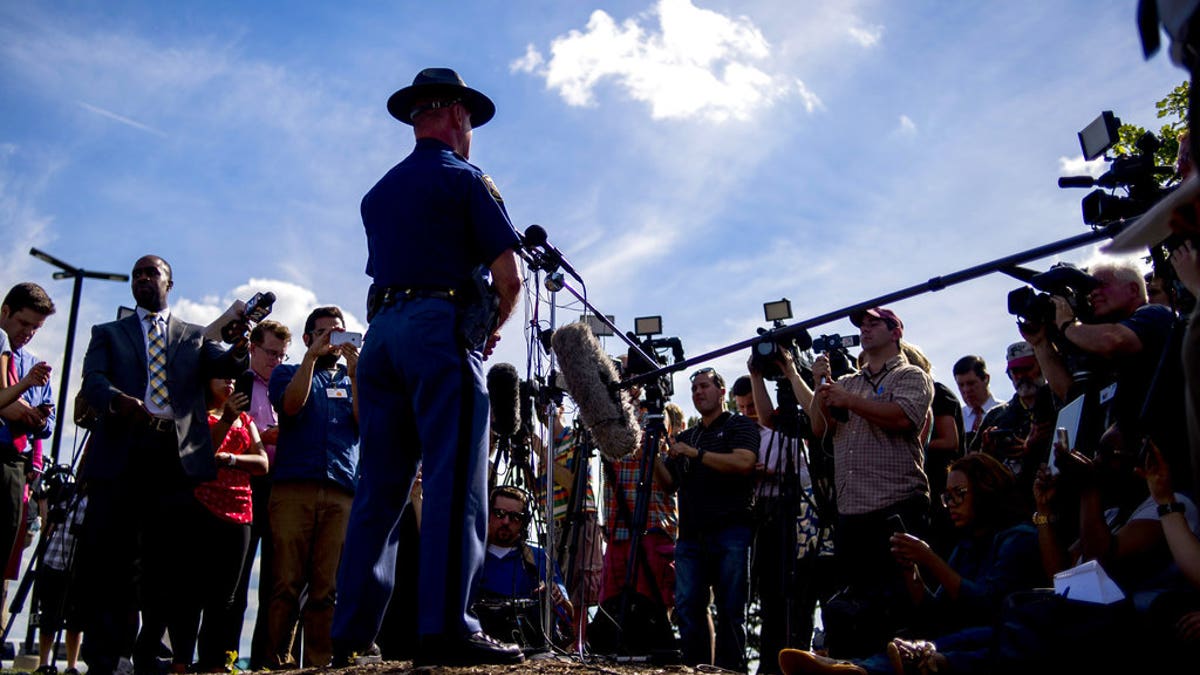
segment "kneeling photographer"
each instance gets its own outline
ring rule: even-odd
[[[481,622],[484,632],[500,640],[514,642],[527,651],[546,648],[548,640],[540,618],[541,597],[546,590],[544,582],[547,559],[544,549],[529,543],[527,526],[531,518],[529,494],[520,488],[503,485],[493,489],[490,495],[487,546],[482,576],[479,582],[479,599],[473,607]],[[549,593],[555,602],[559,623],[567,623],[574,612],[556,566]],[[571,633],[569,624],[561,634],[568,641]],[[561,643],[552,633],[548,639]]]
[[[1019,323],[1022,334],[1034,347],[1038,362],[1055,395],[1067,402],[1082,392],[1081,370],[1067,367],[1069,352],[1074,350],[1101,367],[1112,369],[1114,384],[1099,391],[1098,403],[1111,402],[1105,427],[1115,424],[1128,442],[1136,444],[1141,436],[1149,435],[1163,451],[1171,465],[1183,475],[1187,470],[1179,339],[1175,315],[1165,306],[1148,304],[1144,278],[1132,262],[1095,264],[1089,272],[1095,283],[1087,296],[1087,314],[1077,310],[1060,295],[1050,296],[1054,309],[1053,327]]]

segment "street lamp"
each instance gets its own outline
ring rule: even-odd
[[[53,274],[53,278],[57,280],[70,278],[74,280],[73,291],[65,348],[65,353],[61,370],[60,385],[55,426],[52,441],[51,457],[54,464],[58,463],[64,415],[67,407],[67,394],[80,296],[84,278],[89,278],[122,282],[129,282],[129,275],[91,271],[73,266],[50,255],[36,248],[30,248],[30,255],[62,270]]]

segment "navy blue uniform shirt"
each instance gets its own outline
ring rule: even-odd
[[[410,286],[430,288],[461,288],[478,265],[489,265],[505,250],[515,247],[520,241],[510,221],[499,193],[490,179],[440,140],[419,138],[414,151],[385,175],[363,198],[361,211],[368,242],[367,274],[381,287]]]

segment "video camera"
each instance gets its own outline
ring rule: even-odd
[[[1099,281],[1074,265],[1067,263],[1060,263],[1041,273],[1034,274],[1026,279],[1030,285],[1011,291],[1007,297],[1008,312],[1020,319],[1022,323],[1032,327],[1047,327],[1055,329],[1055,309],[1050,296],[1059,296],[1066,300],[1081,322],[1090,323],[1093,319],[1088,297],[1091,291],[1101,285]]]
[[[1112,165],[1107,172],[1095,179],[1088,176],[1072,176],[1059,178],[1059,188],[1098,187],[1083,198],[1081,204],[1084,223],[1095,227],[1141,215],[1172,190],[1161,185],[1160,177],[1173,175],[1174,168],[1155,165],[1155,153],[1163,143],[1151,132],[1146,132],[1133,143],[1137,153],[1109,158],[1104,153],[1119,141],[1120,120],[1110,111],[1103,111],[1100,116],[1078,133],[1081,148],[1085,159],[1090,161],[1103,156]],[[1125,189],[1127,196],[1123,197],[1108,193],[1104,190]]]
[[[765,320],[773,322],[774,329],[759,328],[757,333],[765,339],[754,344],[751,359],[751,367],[762,375],[764,379],[778,381],[786,378],[779,364],[784,360],[783,351],[790,352],[795,359],[799,351],[804,351],[812,348],[812,339],[806,330],[782,332],[785,321],[793,317],[789,300],[785,298],[778,301],[763,303]]]
[[[669,351],[675,364],[684,360],[684,351],[679,337],[665,338],[653,337],[662,333],[662,316],[635,317],[635,330],[627,334],[630,339],[638,343],[642,352],[655,358],[658,363],[651,363],[637,350],[630,348],[627,354],[627,364],[622,375],[626,379],[654,371],[669,363],[665,352]],[[645,387],[647,401],[652,398],[664,401],[674,395],[673,380],[668,373]]]

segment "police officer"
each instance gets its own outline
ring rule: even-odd
[[[379,651],[373,646],[393,584],[398,542],[393,535],[420,461],[422,465],[424,496],[419,579],[418,665],[464,665],[521,662],[519,647],[491,640],[468,610],[468,595],[482,568],[487,530],[487,441],[489,410],[482,363],[500,337],[496,331],[512,312],[522,287],[514,248],[520,243],[495,184],[468,160],[473,130],[492,119],[496,106],[483,94],[466,86],[455,70],[429,67],[389,98],[388,110],[395,118],[414,127],[417,146],[409,156],[393,168],[363,197],[361,211],[368,242],[367,274],[373,278],[370,329],[360,359],[361,479],[354,499],[339,575],[333,634],[336,666],[375,660]],[[477,289],[482,270],[490,271],[492,290]]]

